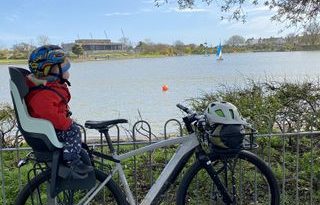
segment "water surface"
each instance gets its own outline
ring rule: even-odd
[[[200,96],[205,92],[217,91],[223,85],[233,86],[244,85],[247,79],[252,79],[264,81],[265,79],[302,81],[311,78],[316,80],[320,75],[320,52],[270,52],[266,53],[256,53],[224,54],[224,61],[216,61],[214,56],[191,56],[145,59],[114,60],[106,61],[96,61],[77,63],[72,63],[71,74],[71,87],[72,99],[70,103],[74,119],[83,124],[85,120],[108,120],[116,118],[126,118],[133,124],[139,117],[138,110],[144,119],[150,122],[153,130],[157,133],[162,131],[164,122],[171,118],[180,118],[182,115],[175,106],[176,103],[183,103],[186,99]],[[0,102],[11,102],[9,93],[7,65],[0,65]],[[161,88],[165,83],[170,89],[166,92],[162,92]],[[23,68],[27,65],[18,65]]]

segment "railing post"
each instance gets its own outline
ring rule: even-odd
[[[180,136],[179,134],[180,138],[182,136],[182,132],[183,132],[181,123],[176,119],[170,119],[166,121],[164,127],[164,139],[166,140],[168,138],[167,133],[167,127],[170,122],[176,122],[178,124],[179,128],[179,132]],[[165,146],[164,150],[165,148],[165,163],[167,163],[167,149]]]
[[[164,138],[165,140],[168,139],[167,131],[167,127],[170,122],[176,122],[178,124],[179,128],[179,137],[182,137],[183,132],[181,123],[176,119],[170,119],[166,121],[164,127]],[[165,160],[165,164],[164,167],[168,162],[168,151],[167,147],[164,147]],[[168,196],[168,195],[169,194],[165,193],[166,202],[169,203],[170,203]]]
[[[0,157],[1,171],[2,187],[2,191],[3,205],[7,204],[6,203],[5,188],[5,184],[4,171],[4,167],[3,163],[4,165],[3,156],[3,146],[2,142],[4,138],[2,130],[0,130]]]
[[[137,189],[138,189],[137,184],[137,171],[136,156],[133,156],[134,163],[132,164],[134,164],[133,169],[134,185],[134,194],[136,204],[138,202]],[[136,122],[133,127],[132,133],[133,147],[134,151],[136,148],[136,138],[135,133],[136,125],[139,123],[137,122]]]
[[[15,138],[15,142],[17,153],[17,159],[20,160],[20,152],[18,140],[19,138],[19,130],[17,130],[16,133]],[[19,187],[19,191],[23,190],[22,189],[22,185],[21,174],[21,169],[19,166],[18,171],[18,177]]]
[[[146,121],[145,120],[142,120],[138,121],[134,124],[132,132],[133,134],[133,141],[134,149],[136,149],[136,130],[138,129],[135,127],[139,124],[146,124],[148,128],[147,130],[148,132],[149,143],[150,145],[152,143],[151,138],[151,128],[150,124]],[[134,166],[135,188],[134,192],[135,194],[135,198],[136,202],[138,202],[137,195],[137,175],[136,173],[137,171],[136,156],[134,156]],[[149,152],[149,168],[150,186],[153,182],[152,168],[151,159],[151,152]]]
[[[297,138],[296,143],[297,141],[296,150],[296,197],[295,201],[297,205],[299,204],[299,160],[300,144],[300,138],[298,135]]]
[[[310,139],[311,147],[311,154],[310,152],[311,158],[311,166],[310,181],[310,204],[313,204],[313,186],[314,170],[314,162],[313,151],[314,147],[313,136],[311,136],[311,141]]]
[[[183,133],[182,134],[183,129],[182,131],[182,126],[180,122],[176,119],[170,119],[168,120],[167,120],[164,126],[164,138],[167,139],[167,125],[171,122],[176,122],[178,124],[179,128],[179,132],[181,137]]]
[[[283,179],[282,180],[282,195],[283,197],[282,204],[285,204],[286,190],[285,188],[286,184],[286,175],[285,171],[286,165],[284,164],[286,164],[285,160],[286,144],[285,144],[286,142],[284,134],[285,125],[285,121],[283,119],[282,125],[281,134],[283,146],[282,150],[283,154],[282,173],[283,171],[282,175]]]

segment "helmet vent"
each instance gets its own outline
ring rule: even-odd
[[[232,109],[229,109],[229,111],[231,115],[232,119],[236,118],[235,117],[234,113]]]
[[[213,103],[209,106],[212,107],[213,107],[217,104]]]
[[[221,109],[217,109],[216,111],[215,109],[215,113],[219,116],[222,117],[226,117],[225,116],[222,110]]]

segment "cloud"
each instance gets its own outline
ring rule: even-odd
[[[34,36],[23,35],[12,33],[0,33],[0,39],[3,41],[20,42],[27,42],[31,40]]]
[[[244,8],[245,12],[251,13],[249,12],[259,12],[270,11],[270,9],[266,6],[262,6],[258,7],[259,6],[245,9]]]
[[[184,9],[180,9],[176,8],[175,11],[179,13],[197,13],[204,12],[208,12],[208,11],[207,9],[197,8],[192,9],[188,8]]]
[[[209,12],[210,10],[202,8],[195,8],[191,9],[191,8],[180,9],[176,7],[172,8],[174,7],[170,8],[166,10],[163,11],[165,12],[169,12],[184,13],[196,13]]]
[[[154,4],[154,0],[143,0],[142,3],[149,4]]]
[[[154,11],[154,10],[149,8],[140,9],[142,10],[140,11],[145,13]]]
[[[19,19],[19,15],[15,14],[11,14],[7,16],[5,16],[5,19],[10,22],[14,22],[18,20]]]
[[[134,13],[130,12],[115,12],[111,13],[107,13],[103,15],[108,16],[128,16],[133,15],[138,13],[136,12]]]
[[[247,22],[244,23],[240,22],[232,22],[234,23],[229,22],[229,29],[235,29],[233,30],[239,29],[237,30],[245,28],[247,30],[260,30],[260,29],[264,30],[271,29],[267,27],[270,26],[271,22],[270,20],[270,16],[257,16],[259,17],[251,18],[247,19]]]
[[[125,16],[138,15],[138,14],[151,12],[154,10],[147,8],[142,8],[144,9],[140,9],[140,11],[134,12],[117,12],[107,13],[103,15],[105,16]]]
[[[286,35],[287,32],[283,33],[280,33],[280,30],[283,28],[282,25],[276,22],[271,21],[270,18],[272,14],[268,14],[270,15],[265,15],[257,16],[253,18],[249,18],[247,22],[243,24],[239,22],[231,23],[227,26],[226,24],[223,25],[228,27],[227,28],[225,28],[235,34],[239,34],[244,36],[247,37],[256,37],[254,38],[260,37],[281,36]]]

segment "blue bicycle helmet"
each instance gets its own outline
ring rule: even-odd
[[[60,79],[61,83],[67,82],[69,86],[70,83],[66,80],[62,78],[62,74],[67,71],[70,67],[70,64],[68,60],[66,60],[66,55],[64,50],[60,47],[56,45],[46,45],[38,48],[33,51],[30,55],[29,60],[28,62],[30,71],[38,78],[48,78],[46,79],[50,81],[61,78]],[[55,74],[51,73],[51,68],[56,65],[60,66],[59,67],[59,74]]]
[[[37,77],[45,77],[49,75],[50,73],[51,68],[55,65],[59,65],[61,68],[62,73],[67,71],[70,67],[70,63],[69,62],[65,63],[66,56],[65,52],[61,47],[54,45],[46,45],[38,48],[33,51],[30,56],[28,62],[30,71]],[[64,63],[63,67],[60,65]]]

